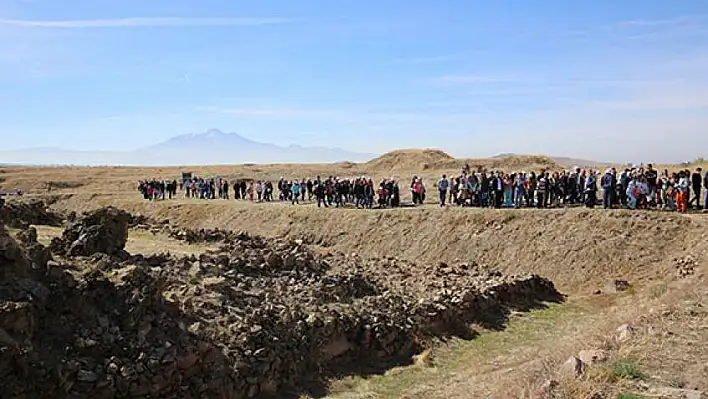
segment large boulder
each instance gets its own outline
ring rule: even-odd
[[[4,276],[9,273],[23,275],[28,271],[29,263],[22,248],[12,236],[8,232],[3,225],[0,225],[0,276]]]
[[[53,252],[63,255],[74,256],[88,256],[98,253],[104,253],[110,255],[120,255],[124,250],[128,236],[128,228],[131,217],[127,212],[113,207],[106,207],[91,212],[74,222],[69,224],[63,233],[61,238],[53,239],[51,247]]]
[[[52,259],[51,250],[37,241],[37,232],[34,227],[30,227],[17,233],[16,237],[24,248],[26,257],[31,264],[33,270],[42,271],[46,268],[47,262]]]

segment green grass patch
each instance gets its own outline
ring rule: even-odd
[[[622,393],[618,395],[617,399],[644,399],[643,397],[635,394],[630,394]]]
[[[648,377],[641,369],[639,365],[635,362],[631,360],[616,360],[612,365],[613,378],[620,379],[642,380]]]
[[[520,346],[528,347],[535,342],[542,342],[551,338],[550,332],[557,330],[558,326],[573,322],[596,310],[596,305],[584,301],[561,304],[551,304],[546,308],[512,316],[505,330],[501,332],[485,331],[472,340],[453,340],[434,348],[434,367],[429,368],[418,366],[403,367],[392,370],[383,375],[378,375],[367,377],[353,376],[333,383],[330,392],[331,398],[398,398],[407,394],[412,396],[425,394],[416,390],[417,386],[423,390],[441,380],[473,368],[481,373],[494,371],[496,358],[514,354]]]

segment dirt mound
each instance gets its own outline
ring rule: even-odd
[[[527,309],[542,300],[560,299],[551,282],[534,275],[507,277],[475,267],[439,267],[434,277],[427,270],[408,263],[394,270],[394,274],[408,273],[410,285],[391,283],[393,275],[381,270],[378,275],[366,276],[365,271],[378,268],[355,257],[316,255],[298,242],[247,236],[228,241],[221,251],[183,258],[162,257],[160,267],[152,267],[145,262],[121,262],[109,257],[105,261],[115,263],[108,273],[93,269],[74,274],[68,272],[72,257],[48,264],[43,273],[33,278],[25,278],[28,262],[23,248],[5,233],[0,236],[0,260],[4,274],[0,284],[0,342],[3,352],[0,374],[6,383],[0,386],[1,397],[109,397],[142,396],[196,398],[207,397],[242,398],[283,392],[293,386],[301,386],[313,376],[325,377],[328,372],[346,372],[354,362],[378,365],[418,352],[427,339],[461,332],[461,320],[500,327],[512,309]],[[435,284],[424,283],[432,278],[441,280]]]
[[[31,225],[40,225],[61,226],[62,218],[56,213],[49,211],[45,203],[40,200],[30,200],[26,201],[10,201],[0,208],[0,224],[4,224],[11,227],[18,228],[25,228]]]
[[[58,254],[74,256],[80,255],[87,256],[100,252],[110,255],[117,255],[124,250],[128,235],[128,226],[132,219],[131,215],[126,212],[113,207],[107,207],[98,209],[87,214],[75,221],[70,222],[60,238],[53,239],[51,245],[52,251]]]
[[[491,158],[467,159],[457,159],[440,150],[427,149],[425,150],[398,150],[387,153],[365,164],[369,168],[376,173],[407,172],[419,173],[426,171],[459,171],[467,165],[474,171],[480,171],[484,170],[493,171],[499,170],[509,172],[529,171],[552,170],[559,170],[564,168],[547,156],[520,155]]]
[[[422,150],[398,150],[387,153],[366,163],[367,167],[378,172],[427,170],[446,162],[454,161],[455,158],[441,150],[431,149],[426,149]]]
[[[534,171],[538,172],[542,170],[560,170],[564,168],[548,157],[544,156],[525,156],[518,155],[516,156],[510,156],[490,158],[468,159],[449,161],[438,163],[435,167],[439,169],[450,170],[455,170],[459,169],[465,165],[469,165],[472,171],[493,171],[518,172],[525,171],[527,172]]]

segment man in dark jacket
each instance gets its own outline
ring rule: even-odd
[[[701,192],[703,176],[702,175],[702,168],[698,167],[691,177],[691,181],[694,194],[694,196],[689,203],[689,207],[692,207],[693,202],[695,201],[696,210],[701,208]]]
[[[643,173],[647,181],[648,191],[647,199],[652,206],[656,206],[656,195],[658,176],[658,172],[654,169],[652,164],[648,164],[648,169]]]
[[[601,185],[603,192],[603,208],[607,209],[612,207],[613,200],[612,199],[616,184],[615,181],[615,177],[611,169],[607,169],[605,174],[601,180]]]
[[[703,186],[705,190],[704,210],[708,210],[708,171],[706,171],[703,181]]]

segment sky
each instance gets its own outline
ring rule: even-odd
[[[379,153],[400,148],[439,148],[460,157],[481,157],[504,153],[544,154],[615,162],[636,161],[675,162],[708,156],[708,3],[704,0],[487,1],[451,0],[440,2],[413,0],[340,1],[326,0],[70,0],[0,0],[0,139],[3,149],[54,147],[91,150],[129,150],[148,146],[181,134],[218,129],[262,142],[340,147],[354,152]]]

